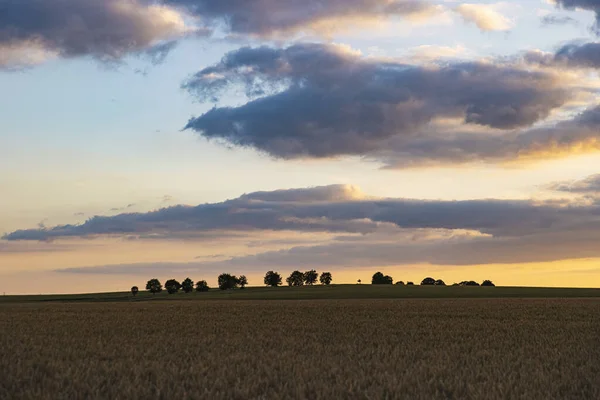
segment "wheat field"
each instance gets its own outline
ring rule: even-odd
[[[600,392],[600,301],[595,299],[364,299],[360,300],[244,301],[188,301],[112,303],[56,303],[0,304],[0,399],[134,399],[139,398],[254,399],[599,399]]]

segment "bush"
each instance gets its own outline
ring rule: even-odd
[[[378,272],[373,275],[372,280],[372,284],[393,284],[393,278],[387,275],[384,275],[380,272]]]
[[[206,292],[210,289],[206,281],[205,280],[201,280],[196,283],[196,291],[199,292]]]
[[[147,282],[146,289],[147,290],[154,294],[162,291],[162,285],[158,279],[152,279]]]
[[[174,279],[170,279],[165,283],[165,287],[168,293],[171,294],[177,293],[181,288],[181,284],[176,280]]]
[[[405,284],[408,286],[414,286],[414,283],[411,281],[409,281]]]
[[[462,286],[480,286],[477,282],[473,281],[464,281],[459,284]]]
[[[318,279],[318,274],[315,270],[311,270],[304,273],[304,283],[307,285],[312,285],[316,283]]]
[[[438,286],[446,286],[445,282],[443,280],[439,279],[435,281],[435,285]]]
[[[435,285],[436,281],[436,280],[430,277],[428,277],[422,280],[421,285]]]
[[[131,288],[131,292],[133,296],[136,296],[138,293],[139,292],[139,288],[136,286],[134,286]]]
[[[226,273],[224,273],[218,276],[218,283],[219,289],[224,290],[234,289],[238,284],[238,279],[233,275]]]
[[[288,286],[300,286],[304,285],[304,275],[302,272],[298,271],[294,271],[286,280]]]
[[[268,271],[265,276],[264,279],[264,284],[268,286],[275,287],[276,287],[282,284],[282,280],[281,275],[277,272],[272,271]]]
[[[396,285],[400,285],[404,286],[406,284],[402,281],[399,281],[394,284]]]
[[[491,287],[495,287],[495,285],[492,281],[488,280],[484,280],[482,284],[480,285],[482,286]]]
[[[332,274],[329,272],[323,272],[320,277],[320,283],[324,285],[330,285],[330,284],[332,281]]]
[[[189,293],[193,291],[194,287],[194,282],[188,277],[182,282],[181,286],[185,293]]]

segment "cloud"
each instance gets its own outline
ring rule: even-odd
[[[164,41],[181,35],[187,31],[183,16],[172,8],[142,0],[20,0],[0,2],[0,68],[15,68],[38,64],[54,57],[69,57],[88,56],[104,61],[115,61],[131,53],[141,52]]]
[[[579,25],[579,22],[575,19],[571,17],[567,16],[557,15],[552,14],[548,15],[541,16],[541,24],[544,26],[570,25]]]
[[[584,154],[600,150],[600,107],[594,106],[568,119],[546,126],[520,130],[508,133],[494,134],[487,133],[457,132],[437,134],[433,133],[411,141],[393,140],[389,141],[387,147],[373,154],[372,156],[385,163],[388,168],[400,168],[414,166],[477,162],[483,161],[500,163],[507,162],[529,162],[535,160],[557,158],[575,154]]]
[[[556,135],[570,127],[574,129],[582,125],[580,120],[566,122],[555,130],[528,130],[531,125],[542,121],[577,95],[579,89],[572,89],[563,77],[550,71],[527,69],[517,65],[486,62],[462,62],[423,66],[409,65],[396,60],[366,57],[344,46],[317,44],[299,44],[283,49],[265,47],[240,49],[229,53],[218,63],[201,70],[182,85],[202,101],[218,101],[222,95],[241,87],[249,98],[248,103],[235,107],[215,107],[203,115],[191,119],[185,128],[198,132],[201,136],[239,146],[254,148],[278,158],[327,157],[346,155],[363,155],[377,158],[393,149],[396,154],[410,158],[412,153],[434,145],[460,147],[458,157],[445,157],[444,162],[458,162],[471,161],[481,156],[495,162],[519,157],[524,152],[542,152],[554,147]],[[480,134],[459,135],[440,128],[435,122],[443,119],[460,121],[463,128],[480,128]],[[502,147],[486,149],[487,144]],[[420,154],[414,161],[424,160]],[[476,144],[482,142],[483,152]],[[435,148],[432,154],[444,150]],[[435,161],[433,156],[426,162]]]
[[[558,6],[568,10],[583,9],[595,12],[596,16],[596,24],[595,28],[598,32],[600,17],[600,0],[553,0]]]
[[[223,243],[245,243],[249,254],[198,259],[191,263],[161,263],[99,266],[64,270],[68,272],[91,273],[128,273],[173,270],[232,271],[326,266],[334,268],[352,268],[423,263],[450,265],[539,262],[600,256],[600,247],[596,246],[600,238],[600,203],[593,201],[571,203],[567,201],[538,202],[530,200],[485,200],[452,201],[370,197],[349,184],[252,193],[218,203],[189,206],[180,205],[145,213],[122,214],[117,216],[95,217],[82,224],[20,230],[7,234],[0,246],[37,246],[36,241],[57,240],[57,246],[74,238],[112,237],[133,238],[218,240]],[[591,178],[584,183],[573,186],[568,190],[585,191],[598,184],[598,178]]]
[[[439,7],[425,1],[411,0],[311,0],[304,1],[286,0],[164,0],[164,3],[184,10],[188,13],[197,16],[207,25],[222,28],[227,32],[238,35],[251,35],[267,37],[292,35],[301,32],[329,33],[333,30],[348,29],[349,26],[378,23],[396,17],[419,18],[439,12]]]
[[[509,19],[496,10],[497,6],[492,4],[468,4],[464,3],[456,7],[455,11],[462,16],[465,21],[473,23],[482,31],[506,31],[511,29],[513,25]]]
[[[391,228],[468,230],[498,237],[516,237],[557,230],[591,226],[597,223],[596,208],[550,204],[539,204],[529,201],[476,200],[470,201],[429,201],[409,199],[376,198],[355,194],[360,190],[348,185],[336,185],[324,187],[247,194],[225,202],[192,206],[179,205],[146,213],[132,213],[113,216],[96,216],[79,225],[67,225],[20,230],[5,235],[2,239],[12,241],[30,240],[39,241],[73,237],[157,235],[162,238],[201,235],[263,231],[331,232],[359,234],[368,234]]]
[[[564,64],[570,67],[596,68],[600,68],[600,43],[594,42],[578,44],[569,44],[562,47],[557,51],[554,57],[554,63],[558,65]]]
[[[550,185],[548,189],[561,192],[567,192],[571,193],[592,195],[596,194],[600,194],[600,174],[596,174],[598,175],[593,175],[582,180],[563,182],[557,182]]]

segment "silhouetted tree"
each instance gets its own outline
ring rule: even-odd
[[[414,283],[411,281],[409,281],[405,284],[408,286],[414,286]]]
[[[323,272],[320,277],[319,279],[321,284],[326,285],[330,285],[330,284],[332,281],[332,274],[329,272]]]
[[[480,286],[479,283],[478,283],[474,281],[464,281],[459,284],[462,286]]]
[[[406,284],[402,281],[399,281],[394,284],[396,285],[402,285],[402,286]]]
[[[306,271],[304,274],[304,281],[306,285],[312,285],[316,283],[318,279],[318,273],[314,270],[309,270],[311,271]]]
[[[438,286],[446,286],[445,282],[443,280],[439,279],[435,281],[435,285]]]
[[[196,283],[196,291],[201,292],[205,292],[209,291],[210,288],[205,280],[201,280]]]
[[[494,287],[495,285],[492,281],[488,280],[484,280],[481,285],[481,286]]]
[[[152,279],[147,282],[146,289],[147,290],[154,294],[162,291],[162,285],[158,279]]]
[[[239,285],[241,289],[244,289],[245,287],[248,283],[248,281],[245,275],[241,275],[238,279],[237,277],[237,285]]]
[[[384,275],[380,272],[378,272],[373,275],[372,280],[372,284],[393,284],[393,278],[387,275]]]
[[[184,291],[185,293],[189,293],[193,291],[194,287],[194,282],[188,277],[181,283],[181,287]]]
[[[181,284],[176,280],[174,279],[170,279],[165,283],[165,287],[168,293],[171,294],[177,293],[181,288]]]
[[[131,288],[131,292],[133,296],[136,296],[138,293],[139,292],[139,288],[136,286],[134,286]]]
[[[277,272],[272,271],[268,271],[265,275],[264,280],[264,284],[268,286],[275,287],[276,287],[282,284],[282,279],[279,273]]]
[[[436,282],[435,279],[431,278],[432,277],[428,277],[424,279],[423,279],[421,283],[421,285],[435,285]]]
[[[358,284],[361,284],[362,282],[361,278],[360,280],[359,278],[357,281]]]
[[[295,271],[291,273],[291,274],[287,279],[286,277],[286,281],[289,286],[302,286],[304,283],[304,275],[301,271]]]
[[[236,276],[226,273],[219,275],[218,279],[218,283],[219,289],[224,290],[233,289],[238,286],[238,281],[236,277]]]

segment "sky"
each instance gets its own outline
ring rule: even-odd
[[[0,294],[75,293],[127,290],[152,278],[206,280],[214,287],[218,273],[246,274],[251,285],[261,285],[266,271],[275,270],[286,276],[294,270],[331,271],[335,283],[367,282],[379,270],[398,280],[420,282],[426,275],[451,282],[491,279],[499,286],[600,286],[600,109],[598,102],[600,57],[600,0],[450,1],[404,0],[103,0],[0,0]]]

